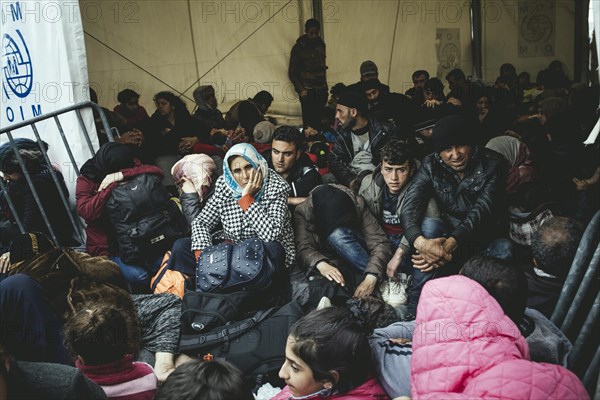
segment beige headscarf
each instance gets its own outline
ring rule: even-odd
[[[212,176],[216,168],[216,165],[213,159],[207,155],[203,154],[191,154],[185,156],[172,167],[171,172],[173,178],[175,182],[179,182],[184,177],[191,180],[195,187],[200,197],[200,200],[203,201],[206,194],[212,183]]]

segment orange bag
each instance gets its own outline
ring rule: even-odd
[[[154,294],[165,293],[171,293],[176,295],[181,298],[183,298],[185,290],[185,285],[186,277],[183,273],[169,269],[169,260],[171,255],[171,251],[167,251],[164,256],[157,274],[151,279],[151,288]]]

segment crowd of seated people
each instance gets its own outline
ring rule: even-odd
[[[170,91],[154,94],[156,110],[151,116],[139,104],[140,94],[130,89],[120,92],[111,118],[120,134],[113,143],[100,131],[101,147],[81,168],[76,187],[76,212],[86,223],[85,253],[55,246],[34,199],[41,199],[60,245],[73,246],[71,225],[51,175],[63,180],[60,170],[47,163],[37,142],[18,139],[15,144],[36,191],[34,197],[10,143],[0,147],[0,166],[7,190],[1,201],[0,310],[0,395],[39,398],[45,392],[57,397],[138,399],[251,398],[253,384],[235,366],[223,361],[194,360],[178,351],[182,298],[189,291],[202,291],[198,266],[221,244],[240,245],[251,239],[262,242],[274,270],[268,290],[276,289],[277,296],[261,296],[254,302],[266,309],[292,301],[300,302],[307,313],[290,328],[279,377],[282,384],[274,399],[311,398],[536,398],[536,392],[552,393],[555,398],[586,398],[585,388],[568,368],[569,339],[549,321],[586,226],[600,206],[600,167],[596,145],[585,147],[582,143],[596,121],[597,89],[569,81],[557,60],[537,75],[536,82],[510,64],[503,64],[493,85],[470,81],[459,68],[440,78],[418,69],[410,77],[414,86],[401,95],[380,81],[374,61],[360,64],[360,81],[348,85],[336,84],[319,120],[301,130],[266,117],[274,96],[265,91],[233,105],[226,114],[219,110],[214,87],[205,84],[194,91],[195,109],[191,114],[184,100]],[[169,249],[143,263],[128,262],[107,206],[116,189],[142,175],[160,182],[167,201],[180,215],[185,227],[174,236],[152,237],[148,246],[160,245]],[[463,328],[464,340],[428,336],[437,320]],[[493,340],[475,328],[491,323],[500,326]],[[156,201],[151,188],[135,186],[144,202]],[[399,305],[388,299],[383,290],[406,294]],[[167,216],[162,205],[146,204],[148,210]],[[130,235],[155,225],[145,219]],[[28,234],[20,235],[14,216],[15,211]]]

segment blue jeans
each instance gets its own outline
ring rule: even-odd
[[[336,253],[358,272],[363,273],[366,269],[369,258],[368,248],[361,233],[347,227],[337,227],[328,237],[326,242],[334,249]]]
[[[150,278],[148,273],[146,269],[140,266],[133,265],[127,264],[121,260],[121,258],[117,256],[110,256],[109,259],[114,262],[118,265],[121,271],[124,278],[128,284],[131,292],[134,293],[149,293],[150,288],[149,282]]]

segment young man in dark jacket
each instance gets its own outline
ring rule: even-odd
[[[508,240],[494,241],[503,236],[503,228],[499,222],[505,219],[506,210],[503,204],[504,191],[507,168],[506,162],[500,154],[488,149],[473,145],[473,129],[471,124],[461,116],[451,116],[441,119],[434,128],[433,135],[434,152],[423,159],[421,166],[414,177],[406,195],[405,206],[401,218],[405,234],[411,244],[419,253],[413,260],[416,268],[424,272],[432,272],[452,260],[454,266],[446,269],[446,273],[457,272],[460,264],[485,248],[485,254],[505,258],[511,256],[512,249]],[[440,228],[445,234],[433,239],[426,239],[421,232],[422,212],[431,196],[436,200],[441,213]]]
[[[336,142],[333,150],[329,156],[330,168],[338,182],[357,191],[360,185],[360,179],[375,169],[380,162],[380,151],[383,147],[394,135],[392,126],[368,117],[368,106],[365,96],[351,92],[340,97],[336,106],[336,117],[340,123],[340,127],[336,135]]]
[[[263,155],[268,162],[269,168],[273,169],[290,184],[291,191],[288,200],[288,205],[295,206],[303,202],[307,197],[311,190],[322,183],[321,175],[309,158],[302,150],[303,134],[297,129],[290,126],[280,126],[274,132],[270,150],[266,151]]]
[[[296,91],[299,95],[302,108],[303,123],[304,129],[309,126],[314,128],[320,125],[320,112],[322,108],[326,104],[328,95],[328,87],[326,77],[326,49],[324,41],[320,38],[320,23],[315,19],[308,19],[305,24],[305,34],[300,37],[292,48],[291,53],[289,67],[289,77]]]

